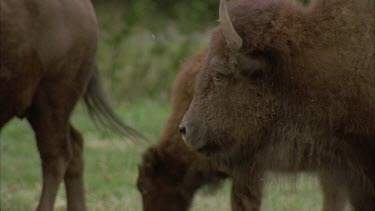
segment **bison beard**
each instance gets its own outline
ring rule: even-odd
[[[301,6],[292,1],[283,0],[275,1],[231,1],[227,10],[225,0],[222,0],[220,8],[220,26],[212,33],[208,55],[203,68],[197,77],[194,98],[181,123],[180,129],[183,133],[183,139],[188,146],[208,155],[229,174],[243,185],[238,187],[256,187],[262,175],[257,173],[253,176],[243,176],[267,170],[295,171],[302,170],[311,170],[327,177],[339,184],[343,185],[355,210],[375,210],[375,149],[374,40],[374,1],[363,0],[359,1],[349,0],[312,1],[308,7]],[[256,198],[257,191],[253,191]],[[245,189],[239,191],[249,192]]]

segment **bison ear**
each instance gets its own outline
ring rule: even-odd
[[[238,58],[238,70],[240,71],[241,75],[248,77],[252,79],[260,78],[266,73],[267,67],[267,62],[265,57],[257,55],[258,56],[240,55]]]
[[[139,167],[140,171],[143,170],[147,175],[152,176],[156,175],[161,167],[162,163],[161,159],[156,149],[150,148],[143,154],[143,160],[141,166]]]

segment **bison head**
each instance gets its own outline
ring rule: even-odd
[[[137,181],[137,187],[142,196],[143,204],[143,210],[145,211],[162,210],[169,211],[180,210],[187,210],[190,204],[193,195],[191,190],[184,185],[184,177],[187,170],[186,163],[175,161],[177,160],[150,147],[144,154],[142,163],[139,167],[139,173]]]
[[[291,42],[285,34],[280,34],[279,39],[273,39],[276,27],[273,23],[276,7],[262,3],[250,7],[248,1],[239,2],[235,1],[229,11],[233,13],[230,19],[225,0],[220,1],[220,25],[212,34],[209,47],[209,54],[203,69],[197,77],[195,93],[194,98],[180,125],[180,132],[187,145],[201,152],[218,158],[222,161],[233,161],[233,158],[239,158],[236,162],[244,160],[243,156],[249,156],[251,150],[259,150],[262,146],[262,141],[274,123],[278,102],[274,83],[274,79],[278,73],[278,56],[283,48],[284,52],[290,49]],[[268,7],[260,14],[261,7]],[[251,145],[252,149],[245,149]],[[253,16],[253,20],[248,19]]]

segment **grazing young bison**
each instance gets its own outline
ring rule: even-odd
[[[182,118],[189,106],[194,94],[195,77],[201,68],[204,59],[207,54],[207,49],[202,49],[187,61],[182,67],[174,83],[171,104],[171,111],[165,123],[164,128],[156,144],[148,149],[143,155],[143,159],[142,163],[139,167],[139,173],[137,182],[137,186],[142,196],[143,202],[143,210],[148,211],[183,211],[189,208],[195,192],[202,186],[209,183],[214,183],[225,177],[222,173],[218,172],[211,164],[208,159],[188,147],[184,144],[178,131],[178,126]]]
[[[195,193],[199,188],[205,185],[214,185],[228,177],[215,166],[212,161],[195,151],[187,147],[183,142],[178,132],[178,126],[183,116],[186,112],[193,98],[196,75],[202,70],[207,53],[206,48],[199,51],[195,54],[183,64],[174,83],[172,94],[171,111],[160,136],[156,144],[147,149],[143,156],[143,160],[139,168],[139,173],[137,182],[137,186],[142,196],[143,202],[143,207],[145,211],[181,211],[188,210]],[[345,201],[345,197],[340,187],[337,187],[333,181],[328,180],[329,178],[321,177],[321,183],[323,190],[323,196],[324,200],[323,211],[330,211],[332,210],[339,211],[344,209]],[[234,180],[232,190],[232,209],[235,211],[248,210],[247,204],[257,204],[260,208],[260,201],[254,202],[252,197],[249,197],[241,192],[237,192],[238,186],[243,185]]]
[[[0,16],[1,29],[0,38],[0,129],[13,117],[26,117],[34,131],[41,160],[43,181],[41,197],[37,209],[41,211],[53,210],[54,201],[60,182],[64,179],[67,199],[67,210],[72,211],[85,211],[82,150],[83,140],[80,134],[70,123],[69,117],[79,98],[83,95],[89,111],[102,123],[113,126],[117,131],[135,135],[135,131],[123,124],[115,115],[104,99],[100,85],[94,62],[97,43],[98,29],[94,11],[90,0],[75,1],[71,0],[52,1],[44,0],[38,1],[18,0],[0,0],[1,11]]]
[[[237,192],[252,197],[257,201],[261,195],[261,181],[265,170],[289,171],[312,170],[338,185],[343,186],[355,210],[375,210],[375,151],[374,30],[374,0],[344,0],[312,1],[308,7],[303,7],[291,1],[283,0],[255,0],[231,1],[228,10],[225,0],[220,1],[220,26],[212,33],[208,54],[203,69],[197,76],[194,98],[180,125],[180,132],[186,144],[192,148],[207,155],[238,182],[243,184],[238,186]],[[246,205],[252,209],[254,205]]]

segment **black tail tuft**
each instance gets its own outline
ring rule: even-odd
[[[84,98],[84,102],[92,119],[99,123],[102,126],[111,130],[112,131],[128,137],[132,139],[138,139],[140,138],[146,140],[148,139],[146,137],[136,130],[127,125],[115,114],[113,110],[109,104],[105,99],[97,68],[96,66],[94,73],[90,80],[85,93],[83,97]]]

